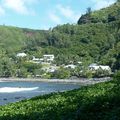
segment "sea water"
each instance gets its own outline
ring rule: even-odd
[[[39,82],[0,82],[0,105],[4,105],[10,103],[15,102],[26,99],[29,99],[36,96],[47,94],[55,92],[60,92],[64,91],[71,90],[75,89],[80,88],[80,85],[75,84],[63,83],[55,83]]]

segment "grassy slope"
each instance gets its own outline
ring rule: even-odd
[[[14,27],[2,26],[0,26],[0,48],[2,48],[8,51],[9,51],[13,52],[18,50],[26,44],[24,44],[25,42],[25,38],[26,40],[25,35],[22,30],[22,29]]]
[[[16,27],[8,26],[3,26],[5,25],[1,26],[0,24],[0,52],[2,48],[4,50],[11,54],[22,50],[26,45],[30,38],[32,39],[33,36],[35,39],[35,36],[40,37],[42,32],[43,33],[45,32],[41,30],[37,30],[25,29]]]
[[[2,107],[0,107],[0,120],[119,120],[120,116],[120,97],[119,93],[120,91],[120,87],[115,82],[111,81],[111,82],[102,83],[91,86],[86,87],[82,87],[81,89],[71,91],[62,93],[58,93],[37,97],[30,100],[26,100],[21,102],[16,103],[7,105]]]

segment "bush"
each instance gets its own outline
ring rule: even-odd
[[[120,70],[118,71],[114,74],[114,75],[113,79],[119,81],[120,79]]]
[[[52,77],[55,78],[63,79],[71,77],[70,76],[70,71],[66,69],[62,68],[61,68],[55,72]]]
[[[28,74],[27,69],[23,67],[19,69],[18,68],[16,75],[18,77],[23,78],[27,78]]]
[[[90,78],[94,77],[93,76],[93,73],[90,71],[86,71],[85,76],[85,77]]]
[[[51,78],[51,74],[49,73],[45,73],[40,76],[44,79],[50,79]]]

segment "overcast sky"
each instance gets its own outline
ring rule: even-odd
[[[3,24],[8,25],[21,27],[25,28],[42,29],[48,29],[57,25],[69,23],[76,23],[80,16],[86,12],[86,8],[90,7],[94,10],[100,9],[108,6],[111,4],[112,4],[117,0],[0,0],[0,24],[3,25]]]

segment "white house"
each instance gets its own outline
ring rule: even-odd
[[[75,69],[77,66],[73,64],[69,64],[69,65],[64,66],[64,68],[68,68]]]
[[[41,69],[46,72],[52,73],[59,69],[59,67],[57,66],[45,66]]]
[[[34,55],[32,60],[35,61],[39,61],[41,59],[37,58],[35,58]]]
[[[93,71],[95,70],[99,70],[100,69],[110,71],[111,69],[109,66],[99,65],[92,63],[94,64],[89,65],[89,69]]]
[[[52,55],[43,55],[44,62],[45,61],[53,61],[54,59],[54,55],[50,54]]]
[[[50,64],[54,59],[54,55],[43,55],[43,57],[41,58],[35,58],[33,55],[33,58],[31,62],[36,63],[46,64]]]
[[[82,62],[80,61],[76,62],[79,64],[82,64]]]
[[[31,62],[34,63],[40,63],[40,59],[35,57],[34,55],[33,58]]]
[[[88,66],[90,67],[99,66],[95,63],[93,63]]]
[[[25,53],[19,53],[15,56],[20,57],[26,57],[28,55]]]
[[[93,70],[98,70],[99,69],[99,65],[95,64],[97,63],[93,63],[89,65],[89,69],[95,71]]]
[[[101,66],[99,67],[103,70],[108,70],[108,71],[112,69],[108,66],[99,65]]]

